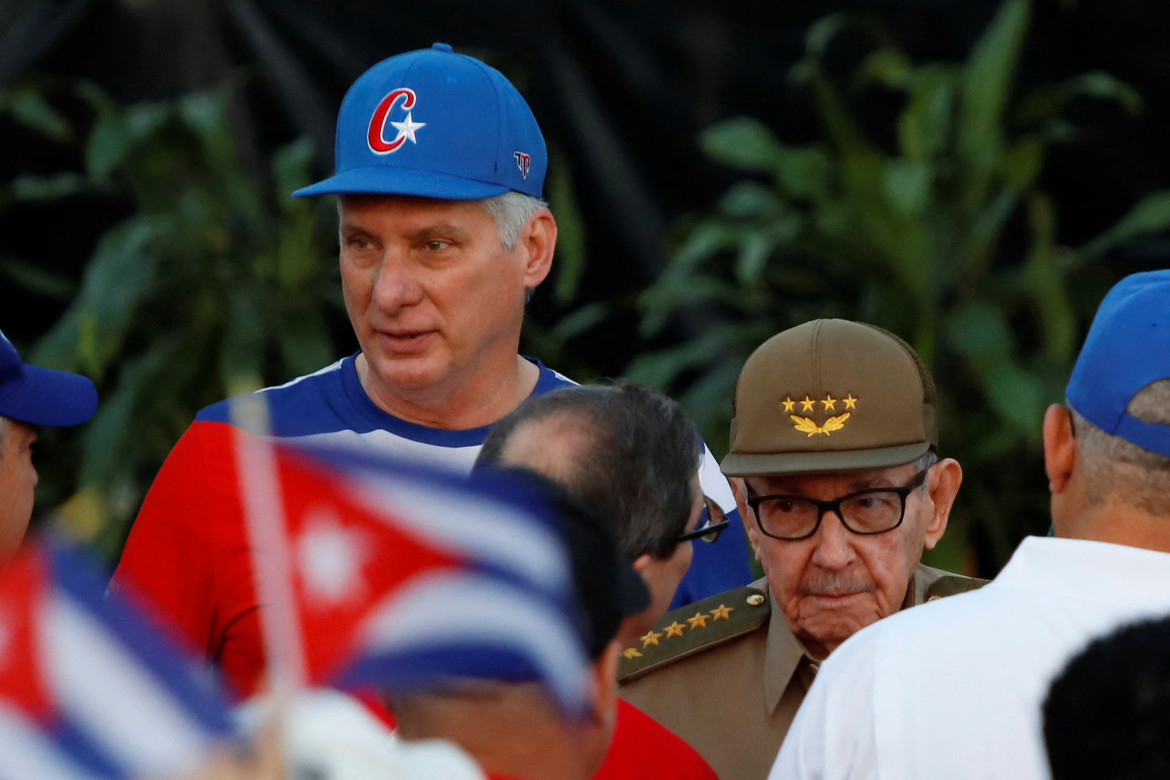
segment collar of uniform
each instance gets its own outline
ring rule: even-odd
[[[789,628],[783,612],[781,611],[769,585],[767,589],[771,608],[765,652],[764,667],[764,689],[765,703],[769,713],[774,712],[784,692],[796,673],[802,659],[807,657],[806,651]]]
[[[923,603],[925,597],[925,593],[928,583],[925,577],[919,577],[917,569],[911,576],[903,602],[899,608],[899,610],[905,609],[912,606]]]

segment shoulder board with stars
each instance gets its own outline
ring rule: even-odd
[[[768,619],[770,608],[766,580],[761,579],[749,585],[725,592],[676,609],[670,612],[634,646],[624,649],[619,662],[619,683],[628,682],[659,667],[692,655],[756,629]]]

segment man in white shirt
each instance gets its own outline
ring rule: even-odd
[[[1109,292],[1098,311],[1066,390],[1067,405],[1053,405],[1045,415],[1043,437],[1055,538],[1027,537],[999,576],[986,587],[880,621],[845,642],[823,666],[773,766],[771,778],[1021,779],[1050,777],[1042,738],[1040,706],[1052,678],[1091,638],[1137,618],[1170,611],[1170,270],[1129,275]]]

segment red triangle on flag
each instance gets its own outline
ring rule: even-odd
[[[420,538],[395,520],[392,507],[381,512],[353,499],[354,485],[345,477],[300,458],[281,453],[278,468],[287,522],[288,541],[309,677],[316,682],[325,679],[354,653],[363,623],[392,597],[394,592],[420,575],[446,568],[464,568],[459,558]]]

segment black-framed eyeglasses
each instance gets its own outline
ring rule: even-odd
[[[705,511],[704,516],[700,518],[700,525],[691,531],[685,533],[678,537],[678,543],[694,540],[698,540],[708,543],[714,543],[719,537],[723,530],[729,526],[730,522],[725,516],[717,503],[711,498],[704,496]]]
[[[815,535],[826,512],[834,512],[848,531],[861,535],[873,535],[888,532],[898,527],[904,518],[906,497],[924,483],[928,469],[922,469],[906,486],[873,488],[852,492],[832,500],[823,501],[797,495],[776,495],[750,496],[746,502],[754,511],[758,527],[768,537],[795,542]]]

